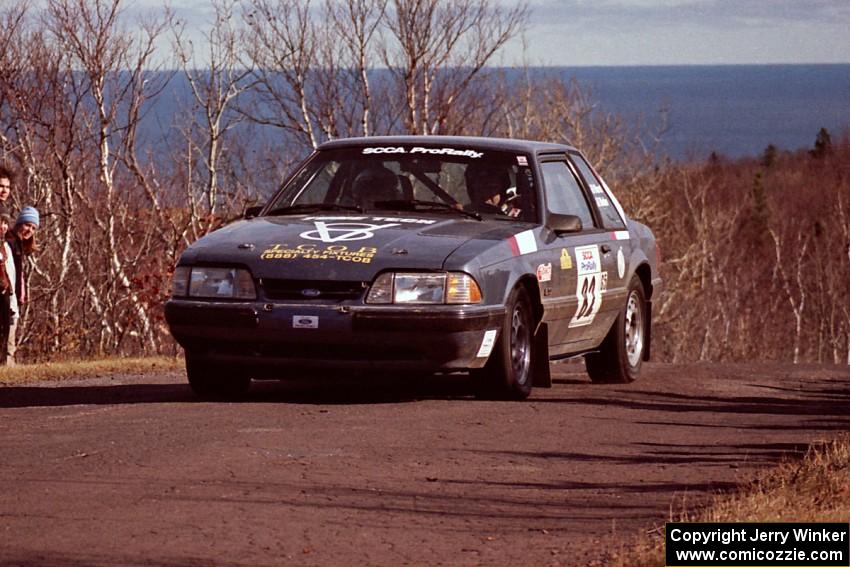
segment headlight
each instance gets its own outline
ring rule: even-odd
[[[256,291],[253,280],[249,271],[241,268],[195,267],[178,267],[175,272],[173,283],[172,295],[176,297],[184,296],[221,299],[256,299]]]
[[[474,279],[467,274],[461,273],[383,273],[373,283],[367,296],[366,302],[370,304],[462,304],[479,303],[481,299],[480,289]]]
[[[413,274],[399,273],[395,275],[394,290],[394,302],[409,304],[439,304],[444,303],[445,285],[446,274]]]

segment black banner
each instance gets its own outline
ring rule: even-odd
[[[755,567],[791,566],[808,567],[850,567],[850,523],[666,523],[666,566],[671,567],[700,567],[704,566]]]

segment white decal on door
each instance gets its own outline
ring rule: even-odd
[[[601,306],[603,288],[601,264],[597,245],[578,247],[575,250],[577,269],[577,278],[576,297],[578,301],[578,306],[575,314],[569,323],[569,327],[576,327],[588,325],[592,323]]]

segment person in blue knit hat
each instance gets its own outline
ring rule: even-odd
[[[40,218],[39,213],[35,207],[30,206],[26,206],[20,211],[15,224],[16,228],[21,225],[31,224],[36,230],[40,225]]]
[[[40,216],[38,210],[32,206],[25,206],[21,210],[16,219],[14,228],[6,232],[6,240],[11,251],[15,269],[15,278],[14,287],[17,298],[18,311],[13,318],[9,326],[9,334],[5,345],[0,345],[4,356],[0,356],[0,363],[8,365],[14,365],[17,346],[16,330],[20,312],[28,301],[27,276],[24,271],[24,258],[38,250],[35,241],[35,234],[40,226]]]

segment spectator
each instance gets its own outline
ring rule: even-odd
[[[11,215],[10,200],[9,198],[11,194],[12,186],[16,177],[13,172],[4,166],[0,166],[0,214],[5,213]]]
[[[16,335],[20,312],[28,301],[27,279],[25,271],[24,257],[29,255],[36,251],[35,234],[40,225],[39,213],[33,206],[26,206],[21,211],[16,220],[14,228],[6,233],[6,240],[11,250],[15,272],[15,280],[13,284],[17,296],[18,310],[17,316],[11,319],[6,347],[5,365],[14,365],[17,346]]]
[[[10,246],[3,237],[0,247],[0,348],[0,364],[5,364],[7,360],[7,346],[10,326],[17,316],[17,299],[15,294],[14,285],[16,278],[16,272]],[[11,218],[6,212],[0,212],[0,234],[5,236],[11,223]]]

